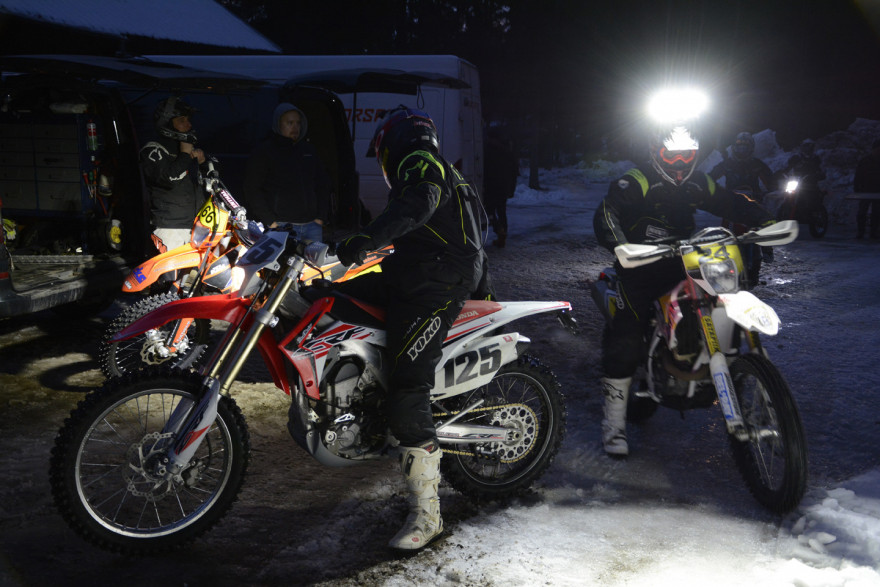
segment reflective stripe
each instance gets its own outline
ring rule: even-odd
[[[642,190],[643,196],[645,196],[649,188],[649,183],[647,179],[643,173],[638,169],[634,168],[626,172],[623,176],[629,176],[636,180],[640,186]]]

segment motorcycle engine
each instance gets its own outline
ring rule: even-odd
[[[331,452],[339,456],[354,458],[381,447],[387,438],[387,426],[379,408],[385,394],[379,378],[375,376],[375,369],[358,354],[341,352],[335,346],[329,355],[327,372],[320,385],[321,402],[315,409],[319,416],[318,428],[321,432],[324,443]]]

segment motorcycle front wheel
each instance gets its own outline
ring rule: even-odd
[[[829,220],[828,213],[823,204],[814,208],[810,213],[808,219],[808,227],[811,235],[815,238],[821,238],[826,234]]]
[[[196,366],[208,346],[210,335],[210,321],[205,319],[192,320],[178,349],[170,352],[164,342],[178,322],[169,322],[161,327],[123,341],[113,342],[112,337],[135,321],[163,305],[179,299],[178,293],[174,291],[147,297],[132,305],[111,322],[105,332],[98,351],[99,361],[103,374],[108,378],[116,376],[151,365],[164,365],[184,369]]]
[[[525,492],[549,467],[556,455],[564,436],[566,412],[559,384],[554,374],[534,357],[522,356],[516,361],[501,368],[490,383],[471,392],[448,400],[444,406],[448,411],[438,416],[443,418],[481,399],[485,402],[458,422],[511,428],[516,430],[515,440],[503,443],[488,443],[445,445],[441,465],[444,478],[457,490],[475,500],[501,500]]]
[[[807,485],[807,449],[804,431],[797,407],[788,386],[776,367],[764,355],[748,354],[740,357],[730,366],[730,373],[742,415],[749,437],[745,442],[730,435],[730,442],[736,464],[752,495],[764,506],[776,513],[788,513],[800,503]]]
[[[92,392],[73,410],[56,436],[50,464],[50,479],[54,500],[63,518],[84,539],[110,551],[128,554],[144,554],[162,552],[180,546],[205,532],[224,516],[239,493],[249,460],[249,432],[240,410],[231,398],[221,396],[216,420],[209,427],[196,453],[185,469],[173,477],[165,472],[166,454],[174,438],[164,429],[178,405],[197,405],[202,387],[202,378],[194,373],[154,369],[112,380],[102,388]]]

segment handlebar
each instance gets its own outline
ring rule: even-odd
[[[683,246],[696,246],[721,242],[728,238],[739,244],[760,244],[764,246],[781,246],[794,241],[798,234],[798,222],[791,220],[785,220],[757,230],[752,230],[740,236],[736,236],[728,230],[721,227],[709,227],[697,232],[688,239],[677,240],[670,244],[626,243],[617,246],[614,250],[615,255],[623,267],[632,268],[655,262],[662,258],[673,256]]]

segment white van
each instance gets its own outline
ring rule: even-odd
[[[252,55],[155,55],[152,59],[218,72],[245,75],[290,89],[298,85],[317,85],[331,90],[342,99],[351,128],[359,180],[359,194],[366,208],[374,215],[383,209],[387,200],[387,188],[376,160],[367,152],[377,121],[384,111],[401,104],[426,111],[438,126],[441,154],[452,163],[480,190],[483,178],[483,145],[479,74],[473,63],[452,55],[348,55],[326,56]]]

